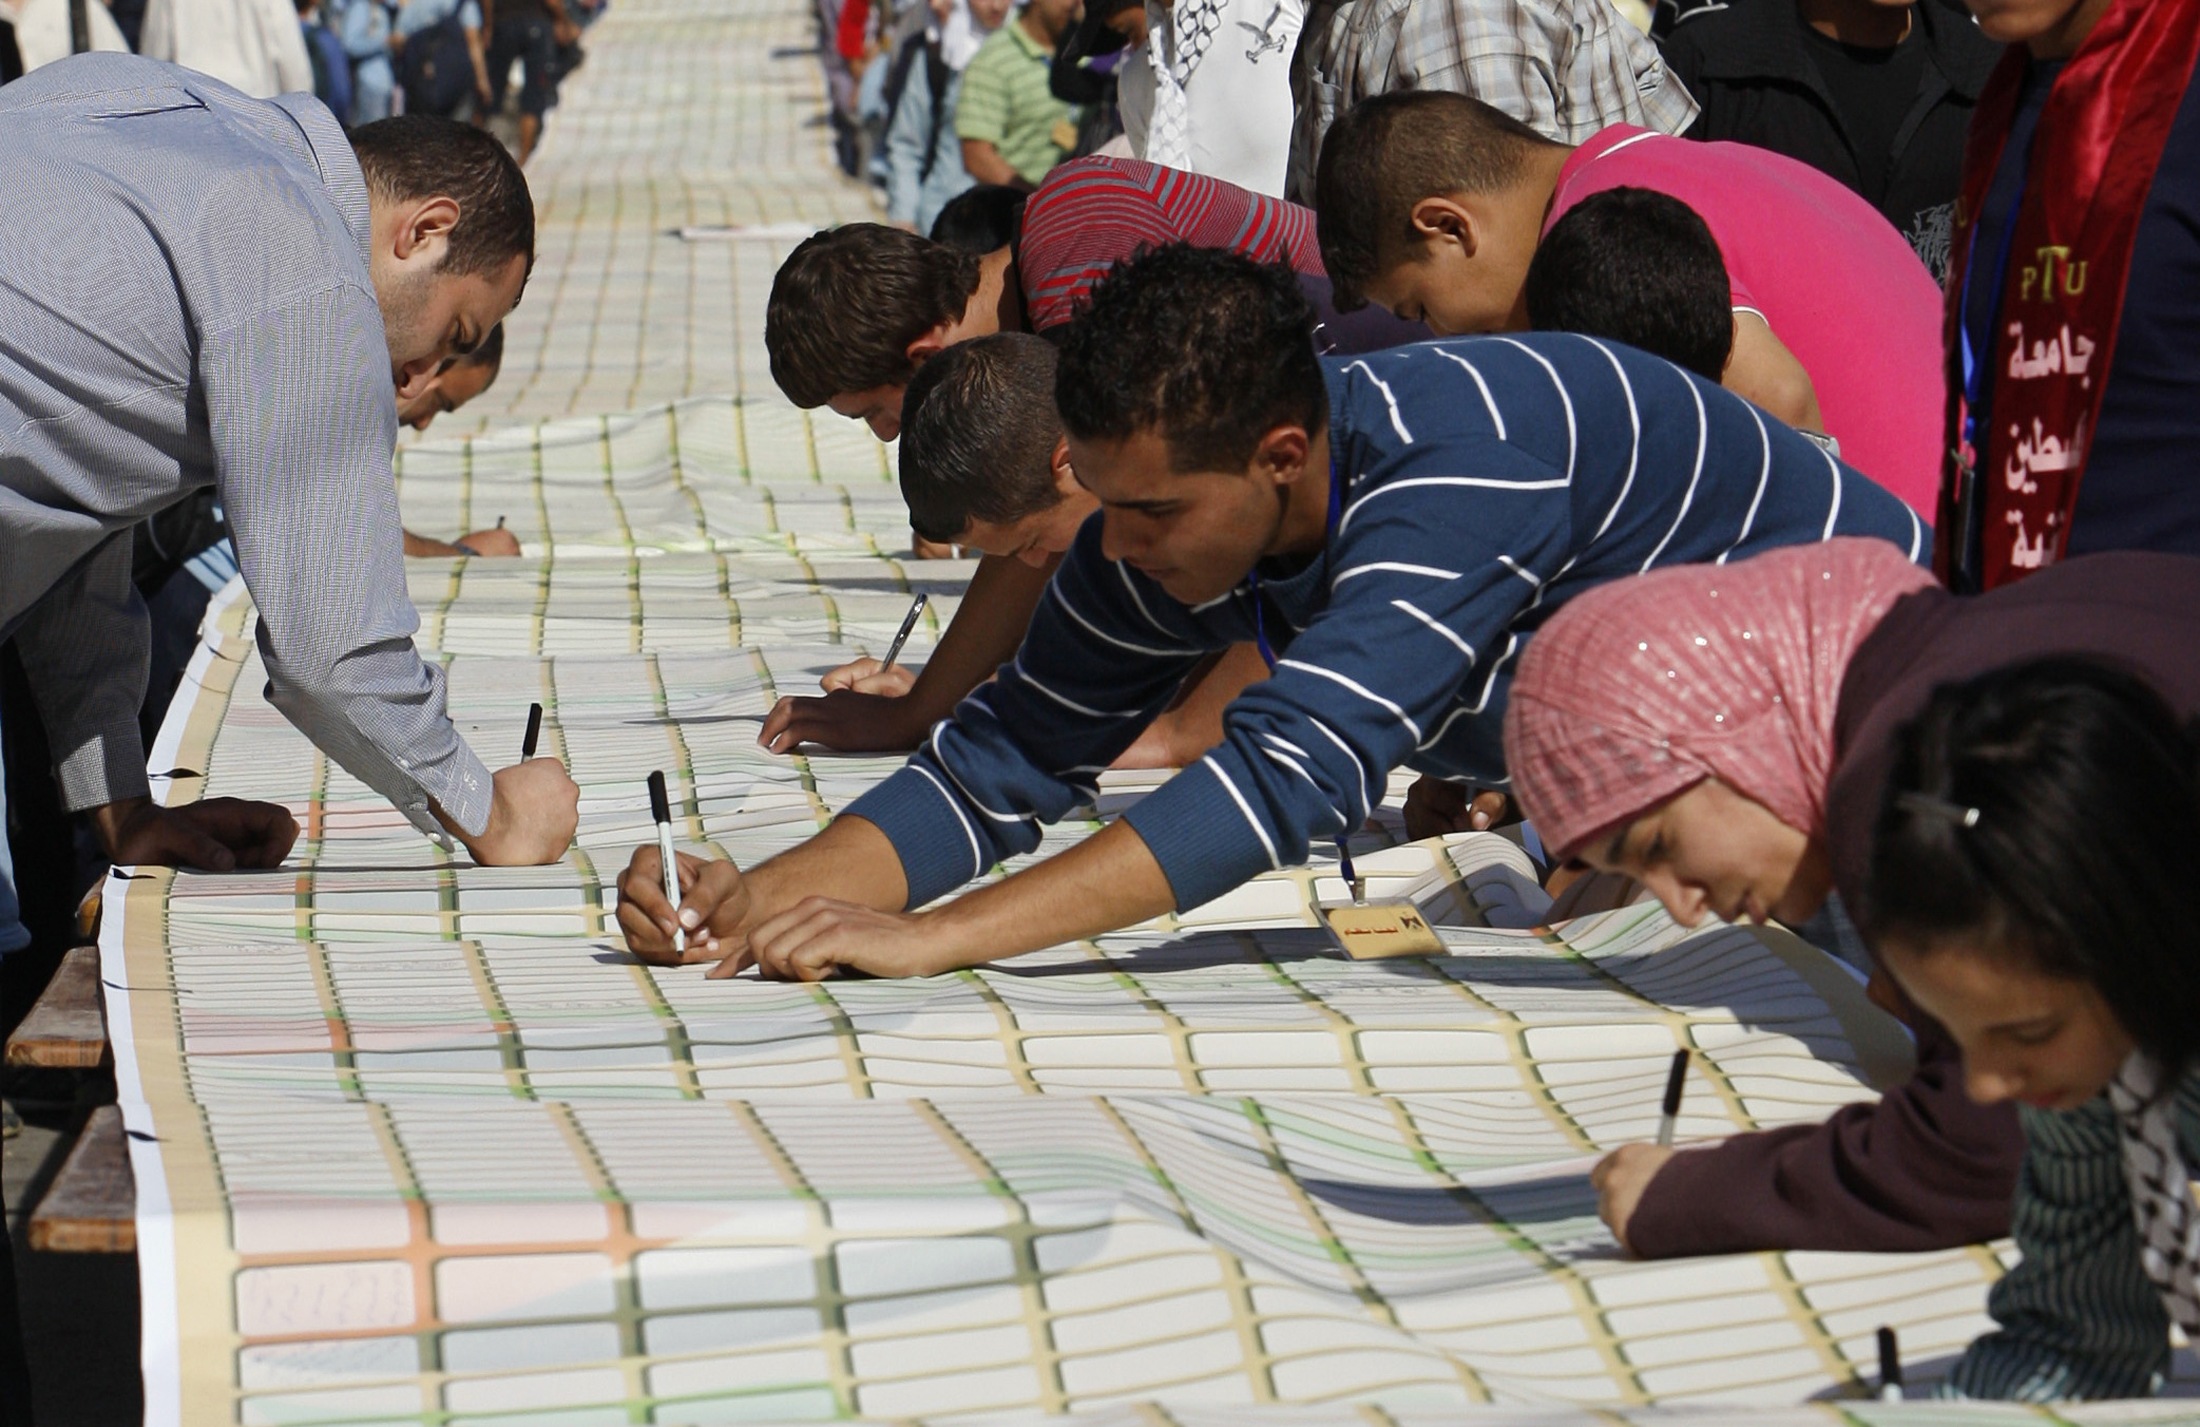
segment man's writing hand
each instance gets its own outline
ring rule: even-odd
[[[521,544],[510,530],[493,527],[461,535],[454,544],[466,547],[479,557],[516,557],[522,554]]]
[[[730,952],[708,975],[713,979],[729,977],[753,964],[767,980],[820,981],[844,967],[883,977],[913,977],[937,974],[958,964],[937,933],[937,923],[927,915],[889,912],[824,897],[810,897],[749,930],[746,945]]]
[[[1600,1216],[1624,1249],[1634,1251],[1628,1236],[1630,1222],[1645,1191],[1658,1172],[1677,1150],[1648,1143],[1632,1143],[1616,1149],[1599,1162],[1591,1173],[1591,1182],[1598,1194]]]
[[[884,666],[877,659],[865,657],[828,671],[820,680],[821,686],[827,693],[845,689],[860,693],[889,697],[904,697],[914,687],[917,675],[904,665]]]
[[[618,922],[631,952],[648,963],[667,965],[721,960],[735,954],[735,943],[746,946],[738,931],[749,910],[751,896],[737,867],[731,861],[702,859],[681,852],[674,856],[682,897],[677,909],[665,901],[660,853],[654,844],[638,847],[618,880]],[[685,953],[673,951],[674,930],[683,928],[687,934]]]
[[[147,796],[106,804],[91,811],[94,825],[111,860],[118,865],[168,865],[214,871],[277,867],[288,854],[299,835],[296,820],[286,808],[276,804],[221,797],[164,809]]]
[[[497,770],[488,828],[477,838],[444,821],[480,865],[523,866],[544,865],[562,859],[577,829],[578,788],[561,762],[545,756]]]
[[[1505,819],[1510,810],[1510,800],[1504,793],[1486,790],[1475,794],[1467,785],[1423,776],[1410,787],[1403,811],[1408,838],[1417,839],[1451,833],[1487,830]]]
[[[914,749],[923,737],[923,727],[914,725],[906,699],[840,689],[819,697],[783,698],[767,717],[759,733],[759,744],[774,753],[789,753],[804,742],[846,752],[896,752]]]

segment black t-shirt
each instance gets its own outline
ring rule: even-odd
[[[2071,556],[2106,550],[2155,550],[2200,556],[2200,477],[2193,454],[2200,449],[2200,224],[2200,80],[2187,87],[2155,172],[2132,251],[2124,302],[2099,417],[2075,507],[2066,554]],[[2024,189],[2034,136],[2059,64],[2034,64],[1975,231],[1965,316],[1974,349],[1991,371],[1998,298],[1992,282],[2008,221]],[[1992,386],[1986,381],[1976,415],[1979,432],[1990,430]]]
[[[1701,9],[1680,23],[1663,46],[1668,65],[1703,108],[1689,138],[1750,143],[1807,163],[1867,197],[1908,240],[1937,279],[1945,272],[1953,203],[1959,184],[1966,129],[1979,92],[2003,50],[1980,33],[1958,0],[1915,0],[1905,44],[1887,51],[1846,51],[1807,29],[1797,0],[1739,0]]]
[[[1799,19],[1804,33],[1805,47],[1835,106],[1851,142],[1861,181],[1859,193],[1876,206],[1883,204],[1893,161],[1896,136],[1918,97],[1926,62],[1926,48],[1921,26],[1913,21],[1903,42],[1891,48],[1860,47],[1826,37]]]

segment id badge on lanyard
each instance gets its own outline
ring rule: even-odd
[[[1411,899],[1402,897],[1368,898],[1365,879],[1358,875],[1350,853],[1345,828],[1336,837],[1340,873],[1350,893],[1349,902],[1317,902],[1315,909],[1339,949],[1352,959],[1378,959],[1401,956],[1443,955],[1448,948]],[[1257,565],[1248,576],[1255,621],[1256,645],[1266,665],[1273,672],[1278,660],[1265,630],[1264,602]],[[1333,464],[1324,543],[1325,562],[1341,516],[1342,484]]]

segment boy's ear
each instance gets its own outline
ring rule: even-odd
[[[1066,434],[1058,437],[1050,459],[1050,466],[1054,487],[1058,497],[1066,498],[1081,491],[1082,487],[1070,460]]]
[[[1474,256],[1479,246],[1478,219],[1469,206],[1453,195],[1431,195],[1418,201],[1409,212],[1409,226],[1417,239],[1432,244],[1452,243],[1458,245],[1467,257]]]
[[[913,367],[921,367],[927,360],[943,351],[951,344],[947,339],[953,325],[952,321],[942,321],[912,340],[905,348],[905,354]]]
[[[1285,423],[1272,428],[1264,435],[1255,454],[1253,466],[1255,474],[1279,486],[1296,483],[1306,472],[1311,443],[1309,434],[1305,428],[1294,423]]]

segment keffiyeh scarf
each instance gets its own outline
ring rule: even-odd
[[[2200,1215],[2195,1214],[2191,1179],[2178,1142],[2176,1095],[2162,1092],[2160,1066],[2135,1050],[2107,1090],[2118,1119],[2124,1172],[2135,1216],[2143,1271],[2155,1288],[2170,1318],[2190,1337],[2200,1337]]]
[[[1180,0],[1165,9],[1157,0],[1148,4],[1149,34],[1147,57],[1156,79],[1153,110],[1144,157],[1150,162],[1183,170],[1191,170],[1190,115],[1185,86],[1221,30],[1226,0]]]

